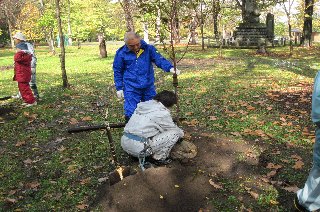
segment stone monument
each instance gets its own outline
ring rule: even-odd
[[[266,19],[267,36],[267,45],[272,45],[272,46],[274,45],[273,41],[275,37],[274,34],[274,15],[270,13],[268,13]]]
[[[260,22],[259,15],[260,17],[260,12],[257,5],[256,0],[246,0],[245,3],[244,9],[245,9],[243,17],[243,23],[240,23],[238,27],[236,29],[234,33],[235,41],[235,45],[238,46],[243,46],[247,47],[254,46],[258,46],[258,47],[267,45],[266,44],[267,34],[267,29],[266,24]]]

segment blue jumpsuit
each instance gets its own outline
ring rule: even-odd
[[[136,108],[137,104],[140,102],[151,100],[156,94],[156,89],[154,84],[155,80],[154,75],[153,63],[158,67],[162,69],[166,72],[169,72],[173,65],[159,53],[155,47],[146,43],[145,41],[141,40],[141,44],[140,53],[138,55],[132,51],[130,51],[126,45],[123,46],[117,50],[113,64],[115,86],[117,91],[122,90],[124,91],[124,111],[126,117],[130,118]]]

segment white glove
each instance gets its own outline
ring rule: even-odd
[[[175,73],[178,75],[180,74],[180,70],[176,69],[176,73],[174,70],[174,68],[172,68],[171,67],[170,72],[174,74]]]
[[[123,90],[119,90],[118,92],[117,90],[117,94],[116,92],[118,99],[120,99],[124,98],[124,95]]]

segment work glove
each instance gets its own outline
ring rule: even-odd
[[[170,72],[174,74],[175,73],[178,75],[180,74],[180,70],[176,69],[176,73],[174,70],[174,68],[172,68],[171,67]]]
[[[124,95],[123,90],[121,90],[117,91],[116,95],[117,93],[117,98],[120,99],[124,98]]]

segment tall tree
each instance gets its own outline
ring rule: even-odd
[[[38,41],[42,39],[44,35],[43,34],[41,27],[39,27],[38,22],[40,18],[41,14],[36,4],[32,3],[31,1],[27,1],[23,6],[19,14],[16,19],[16,24],[15,28],[22,31],[26,36],[28,40]]]
[[[288,29],[289,39],[289,43],[290,55],[294,54],[293,53],[293,47],[292,34],[292,30],[291,19],[292,13],[291,15],[293,4],[294,4],[294,0],[288,0],[286,3],[286,0],[282,0],[280,3],[282,6],[284,10],[287,17]]]
[[[161,32],[161,10],[159,6],[157,6],[156,9],[157,13],[156,18],[156,22],[155,26],[156,30],[156,37],[155,42],[160,42]]]
[[[311,36],[312,38],[312,20],[313,14],[314,0],[305,0],[304,18],[303,31],[301,40],[301,44],[305,46],[310,47],[312,43]]]
[[[68,89],[69,85],[66,71],[65,64],[65,53],[64,40],[64,36],[62,28],[61,16],[60,11],[60,0],[55,0],[56,10],[56,15],[58,26],[58,28],[60,40],[61,54],[58,56],[60,56],[61,68],[62,73],[63,87]]]
[[[132,5],[133,3],[128,0],[124,0],[120,1],[120,3],[125,13],[125,19],[126,23],[127,31],[135,31],[134,22],[133,23],[132,9]]]
[[[214,27],[214,36],[217,41],[219,40],[218,23],[218,17],[220,13],[221,9],[220,2],[220,0],[212,0],[212,11]]]
[[[41,16],[39,20],[38,19],[38,23],[42,30],[45,35],[45,38],[48,44],[50,50],[52,54],[55,54],[54,39],[54,31],[55,23],[54,6],[52,5],[48,2],[47,5],[45,5],[44,0],[39,0],[39,8]]]
[[[12,37],[16,29],[16,21],[21,9],[25,2],[25,0],[4,0],[0,1],[0,9],[2,13],[0,15],[4,17],[8,26],[8,27],[11,43],[12,48],[14,48],[14,41]]]
[[[70,0],[66,1],[68,2],[68,19],[67,17],[68,25],[68,41],[69,45],[72,45],[73,40],[72,39],[72,33],[71,22],[70,15],[71,11]]]

